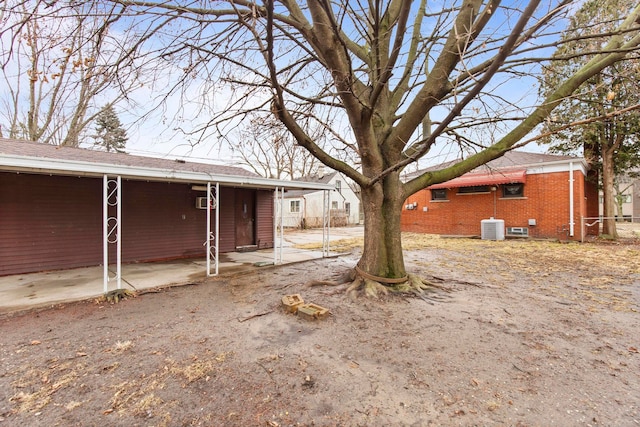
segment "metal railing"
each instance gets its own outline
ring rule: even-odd
[[[581,242],[584,242],[585,238],[594,227],[598,227],[596,235],[600,235],[602,231],[602,225],[605,220],[616,220],[616,228],[620,237],[640,237],[640,217],[635,216],[615,217],[609,217],[599,216],[597,217],[583,217],[581,220]]]

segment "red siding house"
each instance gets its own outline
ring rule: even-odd
[[[598,217],[597,185],[587,178],[587,163],[582,158],[513,151],[483,166],[450,181],[430,186],[406,199],[402,214],[402,231],[445,235],[482,236],[485,231],[487,238],[518,237],[553,238],[564,240],[581,240],[588,234],[597,234],[597,227],[589,228],[583,218]],[[426,169],[407,176],[407,180]],[[442,169],[446,164],[431,169]],[[496,236],[496,226],[499,231]]]
[[[273,248],[275,232],[274,195],[282,195],[285,188],[301,189],[308,188],[329,190],[330,186],[265,179],[241,168],[94,151],[0,138],[0,276],[79,267],[196,257],[205,258],[208,250],[216,260],[219,252]]]

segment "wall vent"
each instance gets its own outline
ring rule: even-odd
[[[505,240],[505,233],[504,220],[495,219],[491,218],[492,219],[481,220],[481,240]]]

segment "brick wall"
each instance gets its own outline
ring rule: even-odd
[[[492,217],[505,220],[505,227],[528,227],[530,237],[569,239],[570,218],[569,199],[569,172],[549,173],[527,175],[523,198],[503,198],[500,185],[495,192],[472,194],[458,194],[458,189],[447,189],[447,201],[431,201],[431,190],[422,190],[407,199],[402,214],[402,231],[450,235],[481,235],[481,220]],[[581,239],[580,218],[587,215],[587,200],[585,196],[589,193],[582,172],[574,170],[574,235],[572,239],[577,240]],[[407,209],[406,204],[418,203],[415,209]],[[535,220],[536,226],[529,226],[529,219]]]

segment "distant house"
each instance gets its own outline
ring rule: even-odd
[[[640,179],[636,179],[633,184],[632,191],[632,206],[631,213],[632,211],[633,222],[640,222]]]
[[[327,191],[334,187],[323,184],[266,179],[240,168],[95,151],[0,138],[0,276],[5,275],[119,263],[140,262],[192,257],[208,258],[207,247],[217,260],[218,253],[274,247],[275,224],[274,199],[288,189]]]
[[[302,182],[331,185],[334,190],[328,193],[329,199],[324,199],[324,192],[312,189],[287,191],[284,196],[283,223],[285,227],[306,228],[323,227],[323,208],[328,208],[332,227],[358,224],[360,216],[360,202],[359,198],[344,176],[337,172],[322,173],[320,175],[302,178],[297,182]]]
[[[640,179],[627,175],[618,178],[618,186],[617,190],[621,192],[615,196],[615,204],[620,203],[622,210],[620,213],[617,205],[615,208],[615,213],[618,220],[630,221],[635,222],[640,222]],[[603,193],[601,189],[599,192],[599,215],[603,216]],[[637,174],[640,171],[633,171]]]
[[[597,217],[598,207],[597,185],[586,180],[587,162],[581,158],[514,151],[483,166],[452,180],[431,186],[411,196],[406,200],[402,214],[402,231],[449,235],[482,236],[485,231],[488,238],[517,237],[556,238],[564,240],[580,240],[587,234],[598,234],[598,226],[590,227],[584,218]],[[407,176],[406,180],[426,170]],[[431,168],[442,169],[446,164]]]

